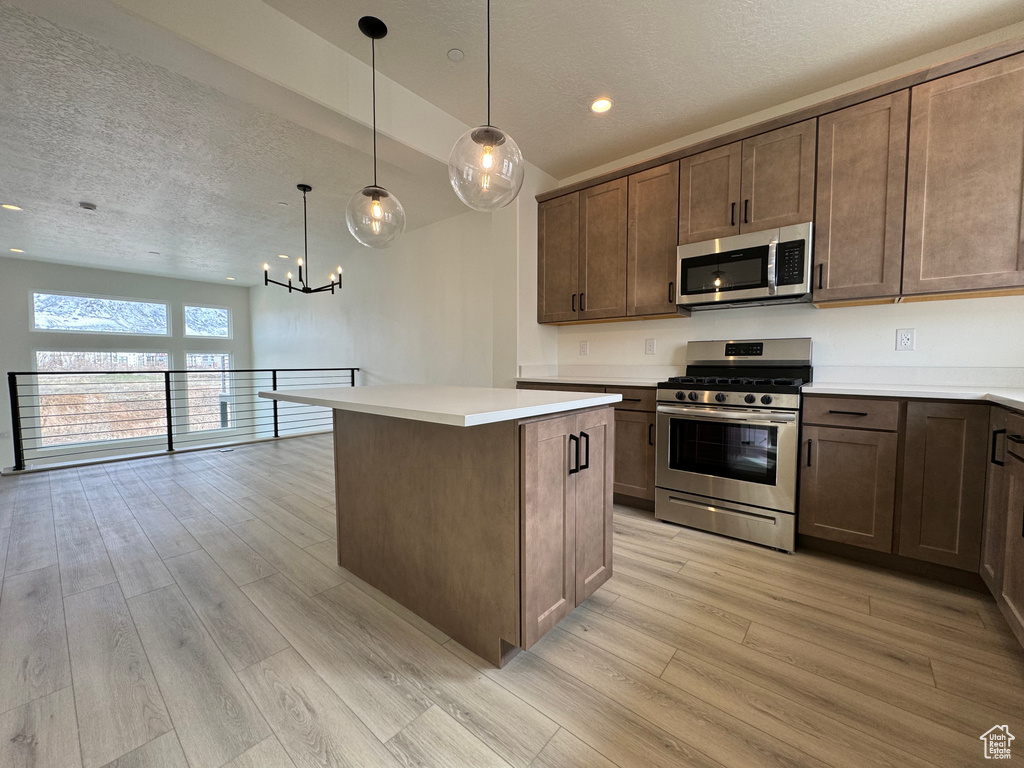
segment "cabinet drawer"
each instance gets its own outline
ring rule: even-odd
[[[610,394],[618,394],[622,396],[622,401],[613,404],[616,409],[652,412],[656,410],[656,390],[645,388],[630,388],[608,387],[604,390]]]
[[[810,396],[804,399],[802,423],[890,431],[898,430],[899,412],[899,400],[883,400],[825,397]]]
[[[1007,419],[1007,433],[1006,452],[1013,454],[1019,458],[1024,459],[1024,442],[1018,442],[1012,438],[1024,438],[1024,416],[1016,413],[1011,413]]]

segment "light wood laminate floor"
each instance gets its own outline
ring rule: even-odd
[[[616,509],[614,578],[532,649],[497,671],[335,564],[331,441],[315,437],[0,479],[0,766],[120,766],[201,767],[316,766],[589,767],[940,766],[985,765],[980,734],[1005,723],[1024,746],[1024,658],[991,598],[809,552],[787,555],[666,524],[634,509]]]

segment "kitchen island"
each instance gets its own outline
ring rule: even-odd
[[[528,648],[612,576],[612,461],[614,454],[614,419],[610,405],[622,398],[616,394],[415,385],[392,385],[260,392],[261,397],[334,409],[338,563],[481,657],[500,667],[520,648]]]

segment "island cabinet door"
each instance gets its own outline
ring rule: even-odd
[[[987,459],[989,448],[989,405],[913,401],[908,403],[904,455],[899,554],[956,568],[979,572],[984,508]]]
[[[1010,416],[1009,411],[993,406],[989,423],[990,449],[988,456],[986,491],[986,505],[983,525],[980,574],[997,600],[1001,588],[1005,550],[1008,501],[1008,482],[1006,464],[1008,458],[1007,439]]]
[[[522,648],[528,649],[575,607],[576,503],[578,470],[576,446],[578,442],[576,414],[521,425],[521,556]],[[592,456],[596,442],[591,438]]]
[[[612,408],[580,413],[577,418],[577,431],[581,441],[581,468],[576,476],[576,541],[575,596],[577,606],[588,598],[612,576],[612,508],[614,468],[615,422]]]
[[[1005,607],[1008,621],[1019,641],[1024,645],[1024,460],[1012,455],[1007,455],[1007,464],[1009,489],[1004,572],[1002,586],[1002,601]]]

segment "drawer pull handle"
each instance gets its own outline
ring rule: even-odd
[[[1007,429],[1003,429],[993,430],[992,435],[990,461],[991,463],[997,466],[1005,466],[1005,462],[996,459],[996,453],[998,437],[1001,434],[1007,434]]]
[[[641,398],[624,398],[626,397],[622,398],[621,402],[642,402]]]
[[[1020,435],[1011,435],[1007,434],[1007,439],[1016,444],[1024,444],[1024,436]]]
[[[851,411],[841,410],[834,410],[830,409],[828,412],[831,414],[864,417],[868,416],[868,413],[864,412]]]

